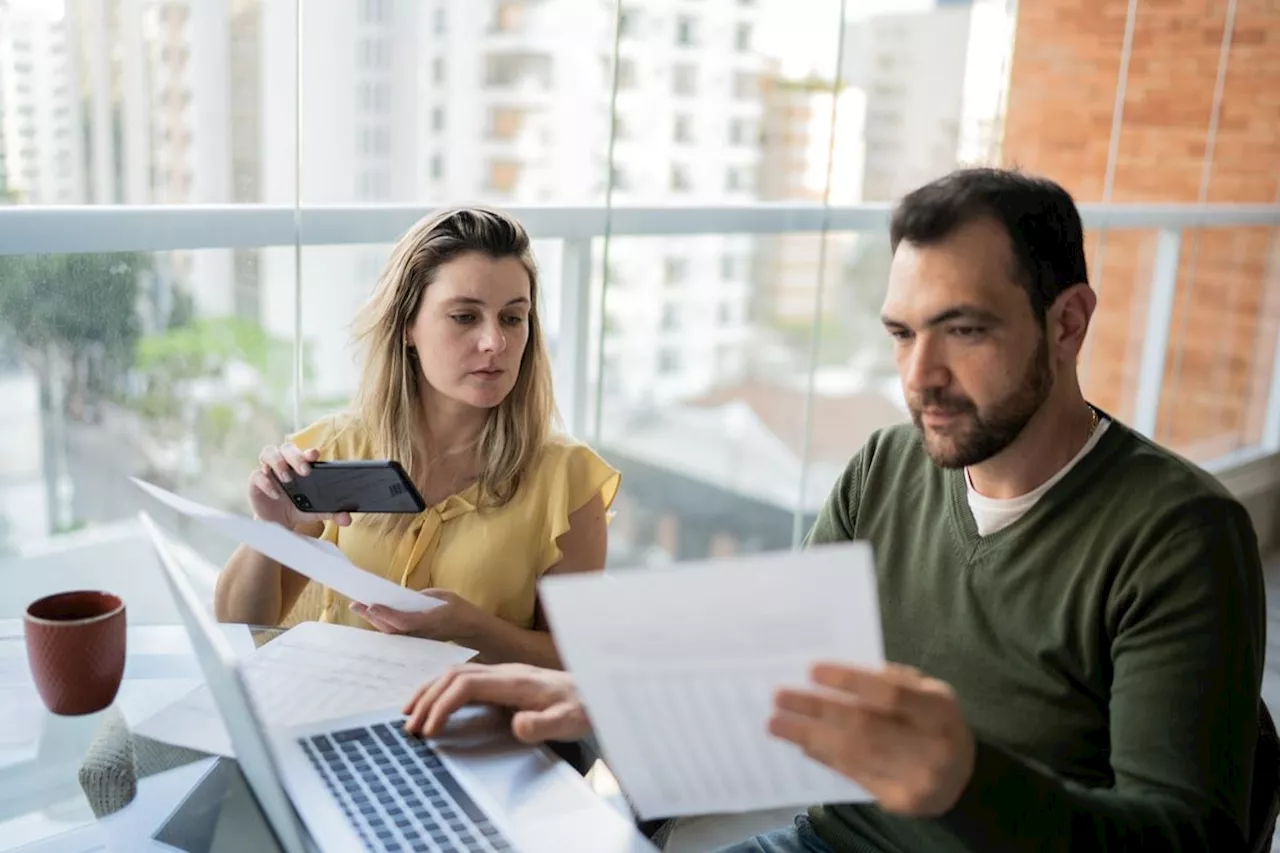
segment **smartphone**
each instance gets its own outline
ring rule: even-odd
[[[278,483],[297,509],[304,512],[327,513],[348,512],[357,513],[418,513],[425,510],[425,502],[401,465],[393,460],[345,460],[311,463],[311,473],[306,476],[295,476],[291,481]]]

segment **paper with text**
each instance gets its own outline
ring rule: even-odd
[[[643,818],[743,811],[869,799],[862,787],[767,733],[774,693],[781,686],[806,686],[811,665],[822,660],[877,667],[885,661],[871,548],[865,543],[849,543],[790,553],[691,563],[666,569],[547,577],[539,590],[562,657],[575,679],[610,767],[633,806]]]
[[[366,604],[378,604],[401,611],[422,612],[440,605],[441,601],[400,586],[352,564],[334,544],[298,534],[277,524],[251,519],[205,506],[136,478],[131,478],[136,485],[166,505],[209,526],[227,536],[353,600]]]
[[[240,665],[260,718],[270,727],[279,728],[308,724],[366,712],[398,709],[420,685],[443,674],[450,667],[470,659],[476,652],[457,645],[318,622],[305,622],[291,629],[243,660]],[[152,739],[231,757],[231,744],[208,689],[203,686],[136,727],[135,731]]]

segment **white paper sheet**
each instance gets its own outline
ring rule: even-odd
[[[594,575],[551,575],[541,585],[542,600],[565,664],[574,675],[609,765],[642,818],[742,811],[868,799],[862,787],[804,755],[797,747],[772,737],[767,729],[775,691],[784,686],[805,686],[813,663],[829,660],[873,667],[883,663],[883,643],[871,551],[864,542],[805,551],[683,565],[668,569]]]
[[[422,612],[440,605],[440,601],[400,586],[355,566],[333,544],[297,534],[277,524],[255,520],[205,506],[138,479],[131,478],[136,485],[166,505],[213,528],[224,535],[253,549],[355,601],[367,604],[380,604],[397,610]]]
[[[384,709],[398,709],[421,684],[443,674],[450,667],[474,657],[474,651],[456,645],[310,621],[297,626],[261,648],[240,663],[259,714],[269,726],[280,728]],[[207,688],[201,686],[178,702],[134,728],[139,733],[160,741],[232,757],[231,743]]]

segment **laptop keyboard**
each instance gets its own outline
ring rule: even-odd
[[[401,720],[307,737],[299,742],[369,852],[393,853],[428,851],[432,853],[460,853],[474,851],[497,853],[514,849],[464,790],[426,741],[404,735]]]

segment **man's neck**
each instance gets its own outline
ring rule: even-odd
[[[1061,402],[1047,401],[1028,423],[1017,439],[1002,452],[980,464],[966,469],[970,484],[980,495],[995,499],[1008,499],[1027,494],[1049,480],[1078,454],[1088,441],[1093,431],[1094,419],[1093,411],[1080,395],[1076,394]]]

